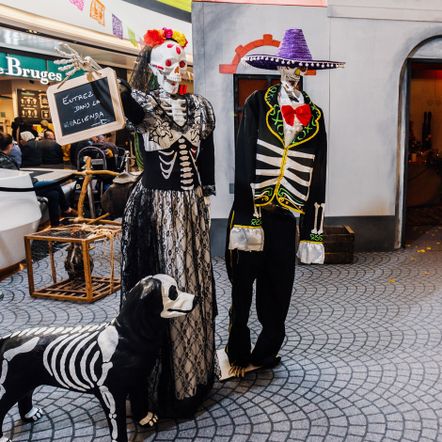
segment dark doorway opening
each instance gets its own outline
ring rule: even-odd
[[[442,226],[442,60],[409,60],[408,125],[408,149],[406,173],[405,224],[405,242],[408,243],[420,237],[435,226]]]
[[[280,81],[280,75],[259,75],[237,74],[233,74],[234,90],[234,121],[235,139],[237,134],[242,115],[244,104],[249,95],[256,90],[264,90],[274,84],[278,84]],[[302,76],[301,78],[298,86],[302,91]]]

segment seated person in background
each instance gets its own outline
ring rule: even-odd
[[[23,124],[24,126],[24,121],[22,117],[15,117],[11,125],[13,139],[17,142],[19,142],[19,135],[22,130]]]
[[[11,135],[0,133],[0,168],[5,169],[18,170],[19,167],[14,159],[11,154],[13,147],[13,140]]]
[[[40,166],[42,163],[42,156],[41,152],[38,147],[36,138],[32,133],[28,131],[20,132],[20,145],[22,153],[22,167],[27,167]]]
[[[107,168],[109,170],[116,170],[116,165],[115,158],[118,153],[118,149],[113,143],[109,143],[105,141],[105,135],[100,135],[96,136],[92,136],[89,140],[79,142],[71,144],[71,155],[70,153],[71,163],[78,168],[77,160],[78,154],[84,147],[95,147],[105,152],[106,156]]]
[[[46,139],[50,140],[55,141],[55,136],[54,132],[50,129],[46,129],[43,134],[43,138]]]
[[[106,153],[107,165],[108,170],[116,171],[116,158],[118,155],[118,149],[116,145],[112,141],[112,133],[108,133],[104,135],[97,135],[97,141],[92,144],[97,147],[98,147]]]
[[[13,141],[13,146],[10,155],[14,160],[18,166],[19,167],[21,167],[22,161],[22,153],[20,148],[17,142]]]
[[[77,160],[78,154],[84,147],[96,147],[105,152],[106,156],[107,169],[114,171],[116,170],[116,157],[118,154],[118,149],[116,145],[110,142],[107,142],[104,135],[92,136],[89,140],[87,140],[78,142],[71,145],[70,152],[70,158],[72,165],[78,168]]]
[[[116,149],[117,146],[115,144],[113,140],[114,138],[112,133],[107,133],[103,135],[104,143],[108,144],[111,148]]]
[[[53,124],[49,123],[48,120],[44,119],[40,121],[40,127],[42,128],[42,132],[40,133],[40,137],[44,139],[44,135],[45,131],[50,130],[52,133],[54,130]]]
[[[115,134],[115,143],[118,147],[122,147],[127,150],[130,150],[131,136],[131,134],[129,130],[125,127],[125,128],[118,130]]]
[[[60,185],[56,183],[46,182],[38,182],[33,184],[37,196],[43,197],[47,198],[50,221],[52,227],[58,226],[60,223],[60,215],[71,216],[76,214],[75,210],[69,207],[62,189]],[[19,170],[18,166],[10,154],[13,147],[13,140],[11,135],[0,133],[0,168]],[[46,186],[51,183],[50,187]]]
[[[41,152],[43,164],[59,164],[63,163],[63,153],[62,148],[55,140],[55,135],[50,129],[45,130],[43,134],[44,138],[36,143]]]
[[[92,139],[97,139],[97,137],[93,137],[90,139],[77,142],[71,144],[69,156],[70,156],[70,161],[72,165],[76,168],[78,167],[77,162],[77,158],[78,154],[82,148],[89,146],[91,146],[93,143]]]
[[[15,117],[14,120],[11,125],[13,139],[18,142],[20,141],[20,133],[27,131],[31,132],[34,136],[34,137],[38,137],[38,132],[34,129],[33,125],[26,122],[25,121],[22,117]]]

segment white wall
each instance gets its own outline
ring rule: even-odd
[[[318,72],[317,77],[306,77],[305,89],[316,103],[324,109],[327,121],[329,146],[328,159],[327,216],[394,216],[399,193],[398,176],[403,159],[400,149],[401,134],[398,128],[400,103],[399,98],[401,71],[410,52],[423,41],[436,35],[442,35],[442,24],[437,22],[442,6],[440,0],[429,0],[426,5],[439,11],[427,12],[427,21],[391,20],[391,9],[400,8],[405,2],[398,0],[355,1],[331,0],[328,9],[321,8],[194,3],[193,7],[194,41],[204,41],[204,45],[194,46],[196,90],[211,100],[214,105],[218,121],[215,136],[217,155],[217,176],[218,196],[214,204],[213,217],[225,219],[232,197],[228,192],[228,185],[233,179],[233,100],[232,77],[218,73],[219,63],[230,63],[235,47],[260,37],[264,33],[270,33],[279,40],[286,28],[299,27],[303,29],[313,56],[347,62],[346,69],[327,72]],[[370,15],[374,10],[379,17],[386,13],[386,19],[348,18],[344,15],[333,17],[331,6],[336,4],[371,5]],[[417,0],[406,0],[406,6],[419,12],[424,2]],[[436,22],[427,22],[433,16]],[[377,9],[372,6],[383,6]]]
[[[217,120],[215,132],[217,197],[212,201],[212,218],[227,218],[233,196],[229,192],[229,184],[233,183],[234,169],[234,139],[233,80],[232,75],[219,73],[219,64],[229,64],[234,56],[236,47],[260,38],[266,33],[272,34],[275,39],[282,39],[284,30],[291,27],[302,27],[313,56],[324,59],[329,56],[328,30],[329,24],[325,8],[243,5],[212,3],[194,3],[192,14],[194,45],[194,58],[195,92],[203,95],[211,101],[214,106]],[[317,76],[305,78],[304,85],[311,98],[323,109],[327,121],[329,113],[329,87],[330,75],[338,75],[342,73],[318,72]],[[237,73],[266,73],[241,64]],[[262,47],[253,52],[275,52],[275,47]]]
[[[331,82],[331,119],[330,144],[335,147],[335,154],[330,157],[329,168],[334,177],[330,197],[331,214],[348,215],[394,215],[397,196],[397,179],[398,165],[404,160],[398,153],[399,98],[401,70],[408,55],[419,43],[428,38],[442,33],[442,25],[438,23],[408,22],[404,21],[336,19],[331,22],[331,38],[332,52],[345,53],[345,58],[348,64],[342,76],[334,76]]]
[[[442,22],[442,2],[439,0],[328,0],[328,12],[330,17],[353,18],[401,20],[410,21]]]

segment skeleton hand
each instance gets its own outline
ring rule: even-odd
[[[148,412],[146,416],[142,419],[139,421],[139,425],[143,427],[153,427],[158,421],[158,416],[155,414],[151,412]]]
[[[69,77],[79,70],[90,72],[102,69],[100,65],[91,57],[87,56],[83,58],[76,50],[72,48],[67,44],[64,43],[55,48],[59,55],[65,58],[56,60],[53,62],[58,65],[65,65],[58,68],[58,70],[63,72],[68,71],[65,76]]]

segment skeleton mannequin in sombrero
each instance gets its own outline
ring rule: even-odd
[[[171,321],[167,338],[162,347],[161,357],[149,381],[149,398],[155,398],[148,406],[161,417],[185,417],[193,414],[212,386],[214,378],[214,320],[216,311],[210,249],[209,230],[208,197],[214,194],[214,156],[213,133],[215,122],[212,106],[205,98],[192,94],[177,95],[182,77],[187,68],[185,52],[186,40],[182,33],[164,28],[160,30],[148,30],[144,38],[146,45],[139,55],[130,86],[125,83],[122,94],[123,107],[130,126],[137,133],[144,164],[144,175],[132,192],[125,209],[122,239],[122,299],[141,278],[151,274],[164,273],[176,279],[181,289],[195,294],[199,301],[192,314]]]
[[[310,69],[320,70],[343,67],[343,63],[313,60],[301,29],[289,29],[285,34],[276,55],[251,55],[244,58],[247,63],[258,68],[279,70],[282,84],[270,86],[266,91],[255,91],[246,101],[237,139],[235,158],[235,195],[229,223],[226,263],[232,286],[232,302],[228,343],[226,349],[231,367],[231,374],[242,377],[248,365],[272,367],[279,363],[278,353],[285,337],[285,321],[289,306],[293,286],[296,254],[295,244],[296,226],[295,212],[300,213],[300,242],[297,255],[303,263],[324,263],[323,230],[326,172],[326,133],[323,113],[307,94],[297,89],[299,79]],[[252,352],[249,328],[247,324],[255,279],[256,283],[256,309],[262,329]]]

